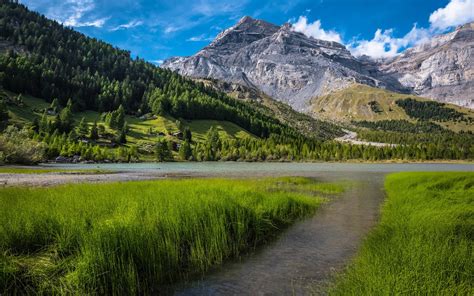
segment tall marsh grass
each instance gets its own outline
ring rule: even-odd
[[[159,293],[160,286],[184,279],[195,273],[201,273],[231,257],[235,257],[271,238],[282,228],[303,216],[313,213],[323,199],[315,196],[317,192],[335,193],[341,190],[340,186],[323,184],[304,178],[279,178],[254,180],[193,179],[99,184],[80,184],[43,188],[0,188],[0,294],[22,294],[26,293],[45,294],[136,294]]]
[[[330,294],[335,295],[474,295],[474,258],[473,253],[474,231],[474,173],[400,173],[387,176],[385,185],[388,197],[383,208],[381,222],[369,236],[352,265],[338,279]]]

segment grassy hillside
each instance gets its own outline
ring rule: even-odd
[[[133,58],[129,51],[122,50],[104,42],[77,32],[43,16],[14,1],[1,1],[0,6],[0,21],[2,25],[0,32],[0,42],[5,45],[0,48],[0,87],[15,93],[29,94],[49,102],[57,100],[60,107],[66,107],[69,101],[75,111],[93,110],[101,113],[122,109],[125,113],[141,116],[147,114],[169,114],[175,118],[183,118],[189,120],[206,120],[229,121],[259,137],[266,138],[273,134],[284,135],[288,138],[298,138],[302,136],[298,131],[282,123],[271,114],[262,112],[249,104],[235,99],[182,76],[174,72],[160,68],[139,58]],[[25,118],[29,114],[21,114],[21,110],[16,110],[19,118]],[[222,130],[236,130],[222,125]],[[65,129],[68,133],[71,126],[65,125]]]
[[[171,135],[179,130],[177,124],[176,119],[170,116],[154,116],[148,119],[142,119],[136,116],[125,115],[125,119],[130,129],[127,135],[127,142],[131,144],[156,144],[158,134],[163,133],[171,140],[180,141]],[[256,138],[251,133],[233,123],[225,121],[209,120],[182,120],[182,123],[190,128],[193,135],[193,140],[198,141],[204,140],[206,134],[211,127],[215,127],[223,139],[234,138],[242,138],[249,137]],[[35,118],[40,119],[44,112],[51,104],[41,99],[28,95],[22,95],[23,100],[25,105],[21,107],[11,104],[7,105],[9,112],[10,122],[20,126],[31,123]],[[105,126],[108,133],[116,133],[112,130],[100,119],[100,112],[90,111],[74,112],[74,119],[77,124],[83,117],[91,127],[94,121]],[[18,95],[11,92],[5,91],[11,97],[15,97]],[[50,114],[49,119],[54,120],[54,116]]]
[[[232,83],[225,82],[213,79],[195,79],[196,81],[201,82],[208,86],[212,87],[217,90],[223,92],[236,99],[250,103],[253,107],[270,116],[273,116],[277,118],[282,122],[302,132],[306,135],[314,138],[325,139],[331,139],[337,136],[341,136],[343,133],[340,126],[327,121],[318,120],[308,115],[296,111],[286,104],[278,101],[274,99],[262,92],[255,89]]]
[[[382,211],[381,222],[369,236],[353,263],[339,280],[330,294],[335,295],[474,295],[474,276],[473,236],[474,224],[474,173],[463,173],[401,173],[388,176],[385,185],[388,197]]]
[[[428,99],[412,95],[402,94],[358,84],[354,84],[353,86],[324,96],[314,98],[311,102],[311,111],[316,118],[346,123],[350,123],[356,121],[405,120],[414,121],[395,101],[408,98],[415,99],[419,101],[432,101]],[[462,130],[467,131],[474,131],[474,124],[467,122],[463,122],[450,121],[446,122],[437,122],[442,126],[457,132]],[[467,117],[474,119],[474,111],[454,105],[446,104],[446,107],[450,108],[462,113]]]

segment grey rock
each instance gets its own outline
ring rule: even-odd
[[[289,105],[299,111],[308,111],[309,103],[312,98],[345,88],[355,83],[360,83],[375,87],[383,88],[402,93],[412,93],[473,108],[474,60],[472,56],[474,40],[473,24],[464,25],[451,33],[435,37],[429,42],[408,50],[395,59],[376,61],[367,57],[355,58],[342,44],[315,39],[294,31],[289,23],[280,27],[261,20],[244,17],[235,25],[219,34],[214,41],[191,57],[177,57],[166,60],[161,66],[193,78],[212,78],[253,88]]]
[[[183,75],[195,78],[211,78],[239,84],[255,88],[280,101],[287,103],[295,109],[304,112],[311,98],[344,88],[356,82],[399,91],[403,91],[403,87],[397,80],[393,80],[389,83],[376,78],[378,71],[373,62],[361,61],[352,56],[345,46],[336,42],[325,41],[312,38],[293,30],[290,24],[285,24],[280,27],[261,20],[256,20],[249,17],[244,17],[234,26],[220,33],[212,43],[201,50],[193,56],[172,58],[165,61],[161,66],[178,72]]]
[[[60,163],[70,163],[71,161],[71,159],[63,156],[59,156],[55,158],[55,162]]]
[[[391,60],[385,61],[379,65],[380,70],[387,76],[395,77],[402,85],[409,88],[415,94],[427,97],[433,98],[439,101],[452,103],[470,108],[474,108],[474,22],[457,27],[453,32],[436,36],[429,41],[412,48],[408,49],[399,56]]]

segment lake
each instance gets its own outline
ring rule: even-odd
[[[158,172],[162,174],[211,177],[253,177],[294,175],[312,177],[325,181],[348,181],[352,184],[342,196],[336,196],[318,210],[316,214],[285,229],[279,237],[251,253],[212,270],[204,276],[168,288],[166,294],[181,295],[295,295],[324,294],[328,284],[335,274],[342,269],[355,254],[367,233],[378,221],[380,209],[384,199],[383,181],[386,173],[405,171],[474,171],[474,164],[436,164],[428,163],[406,164],[332,163],[255,163],[211,162],[197,163],[182,163],[95,164],[48,164],[42,166],[55,168],[90,169],[96,168],[124,172]]]

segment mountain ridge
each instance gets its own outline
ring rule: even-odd
[[[468,58],[471,54],[474,41],[474,31],[471,25],[464,31],[468,32],[466,41],[470,46],[468,50],[454,46],[441,56],[449,57],[446,65],[437,67],[427,56],[422,62],[428,59],[427,70],[419,74],[416,69],[404,69],[403,65],[396,67],[404,53],[392,60],[376,61],[365,57],[355,58],[344,45],[336,42],[316,39],[295,31],[289,23],[279,26],[260,20],[244,17],[235,25],[221,32],[216,39],[193,56],[168,59],[161,65],[183,75],[195,78],[212,78],[256,88],[270,96],[288,104],[298,111],[309,112],[309,103],[312,98],[328,94],[349,87],[354,83],[358,83],[402,93],[421,95],[439,100],[473,108],[472,87],[474,83],[474,75],[467,69],[464,76],[458,73],[464,69],[460,67],[453,74],[461,77],[456,84],[449,84],[450,78],[443,77],[438,85],[426,85],[426,71],[434,73],[440,72],[457,64],[456,53],[464,52],[461,63],[472,68]],[[408,65],[421,58],[417,56],[412,58],[408,57]],[[450,37],[433,37],[438,43]],[[413,82],[407,82],[408,77],[416,77]],[[447,34],[455,34],[464,27]],[[455,45],[462,41],[454,39]],[[441,90],[432,90],[436,87]],[[448,88],[453,90],[450,94]]]
[[[444,34],[435,36],[430,40],[408,49],[393,59],[386,61],[380,65],[381,71],[389,75],[395,76],[401,84],[411,89],[414,94],[435,98],[439,101],[451,103],[471,108],[474,108],[474,21],[457,27],[454,31]],[[463,95],[466,97],[459,97]]]
[[[388,87],[399,91],[403,88],[393,83],[389,84],[373,77],[362,63],[353,57],[343,45],[336,42],[326,41],[306,37],[303,33],[297,32],[288,24],[279,27],[245,16],[239,23],[223,32],[210,44],[191,57],[170,59],[163,63],[162,67],[171,69],[183,75],[195,78],[213,78],[258,88],[270,96],[289,104],[298,111],[304,111],[307,107],[307,102],[316,95],[322,95],[334,89],[342,89],[355,82],[363,83],[371,86]]]

